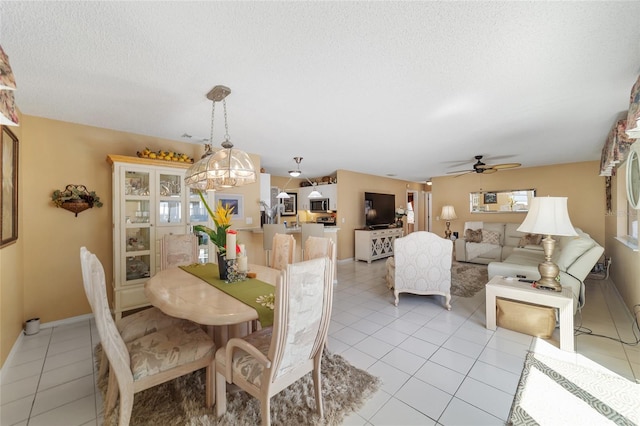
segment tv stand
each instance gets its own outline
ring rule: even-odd
[[[369,231],[370,230],[385,229],[389,229],[390,227],[390,225],[388,224],[382,224],[378,225],[372,225],[368,226]]]
[[[361,229],[355,230],[355,260],[362,260],[371,263],[371,261],[393,256],[394,252],[394,240],[403,236],[403,228],[388,228],[379,230]]]

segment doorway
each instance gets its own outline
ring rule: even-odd
[[[418,191],[407,191],[406,199],[406,203],[407,209],[406,208],[407,218],[406,216],[407,226],[406,230],[407,234],[409,234],[415,231],[419,230],[419,225],[417,220],[420,216],[419,215],[419,205],[418,201],[419,199],[419,195]]]

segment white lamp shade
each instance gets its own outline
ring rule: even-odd
[[[442,209],[441,215],[441,219],[449,221],[449,220],[453,220],[457,219],[457,215],[456,215],[454,207],[451,205],[444,205]]]
[[[283,190],[275,197],[278,199],[289,199],[290,197],[290,195]]]
[[[530,209],[522,224],[517,229],[518,231],[536,234],[566,236],[576,236],[578,235],[572,225],[568,214],[567,205],[567,197],[534,197],[531,201]]]

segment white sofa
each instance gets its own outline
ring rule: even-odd
[[[521,223],[485,222],[465,222],[465,229],[480,230],[498,233],[498,239],[497,244],[485,241],[477,242],[470,242],[465,239],[464,232],[460,239],[455,240],[455,253],[457,261],[484,264],[488,264],[491,262],[500,262],[507,258],[518,245],[522,237],[526,234],[517,230]]]
[[[554,237],[556,243],[552,261],[557,264],[560,270],[560,282],[563,287],[570,287],[574,295],[574,312],[584,305],[584,280],[595,265],[604,252],[604,248],[579,228],[575,228],[578,237]],[[501,262],[491,262],[488,266],[488,275],[489,279],[497,275],[502,276],[520,277],[527,279],[536,280],[541,277],[537,266],[544,261],[544,253],[541,248],[516,248]]]

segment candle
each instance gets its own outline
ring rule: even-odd
[[[226,241],[227,252],[226,255],[227,260],[237,259],[236,258],[236,233],[234,232],[227,232]]]
[[[240,257],[241,256],[246,256],[245,245],[243,244],[238,244],[239,250]]]
[[[239,272],[246,273],[248,270],[248,260],[246,256],[239,256],[237,260],[238,264],[238,268]]]

